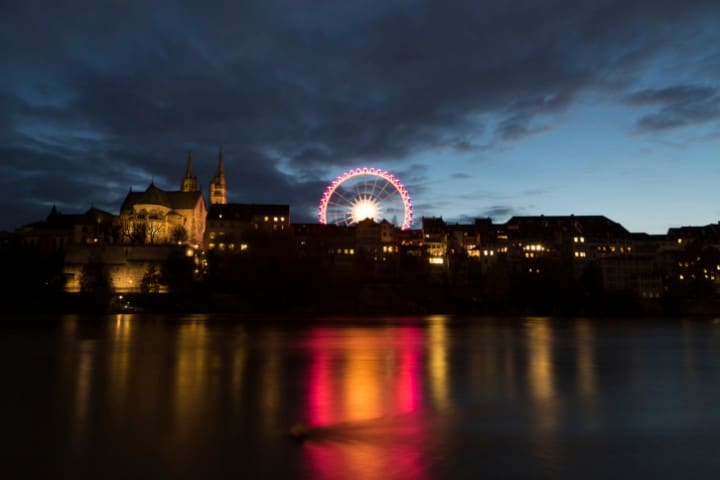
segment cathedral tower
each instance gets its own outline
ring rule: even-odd
[[[198,191],[197,182],[197,177],[192,175],[192,154],[191,150],[188,154],[188,158],[185,176],[182,181],[181,192],[193,192]]]
[[[210,204],[227,204],[226,182],[224,172],[222,152],[222,147],[219,151],[218,167],[216,175],[210,184]]]

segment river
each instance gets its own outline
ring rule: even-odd
[[[6,319],[0,329],[0,423],[3,469],[22,477],[111,478],[238,478],[365,479],[496,478],[717,478],[720,464],[720,319],[591,319],[452,317],[380,317],[296,318],[199,315],[110,315],[90,317],[74,316]],[[309,433],[303,443],[288,438],[289,430],[299,424]]]

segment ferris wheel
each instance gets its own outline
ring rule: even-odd
[[[413,209],[410,196],[406,189],[395,176],[384,170],[373,168],[357,168],[345,172],[330,183],[323,194],[319,206],[318,216],[320,224],[334,224],[344,226],[352,225],[369,218],[379,222],[384,219],[404,230],[410,229],[412,222]]]

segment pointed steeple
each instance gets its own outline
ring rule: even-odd
[[[224,176],[223,153],[222,149],[222,145],[220,145],[219,150],[218,172],[218,176]]]
[[[184,192],[191,192],[198,191],[197,184],[197,177],[192,175],[192,151],[189,151],[185,175],[182,181],[182,185],[181,190]]]
[[[210,184],[210,204],[227,204],[226,182],[224,172],[223,155],[222,146],[219,147],[218,166],[216,175]]]
[[[186,171],[185,176],[188,177],[192,177],[192,150],[188,151],[188,157]]]

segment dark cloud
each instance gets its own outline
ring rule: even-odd
[[[718,19],[718,2],[654,0],[602,1],[557,0],[542,2],[422,1],[350,2],[287,0],[217,4],[213,2],[102,2],[84,1],[4,2],[0,19],[0,57],[4,62],[0,85],[0,147],[9,154],[2,159],[5,193],[12,203],[3,207],[2,228],[11,228],[38,215],[35,205],[57,203],[84,209],[91,203],[111,207],[130,188],[143,188],[152,177],[167,189],[179,184],[187,150],[194,150],[197,175],[205,186],[212,176],[219,143],[224,146],[231,199],[290,203],[298,219],[311,219],[322,187],[338,169],[364,162],[394,163],[406,184],[421,191],[429,184],[416,169],[405,164],[411,156],[435,149],[463,153],[503,147],[552,128],[552,119],[588,91],[609,91],[622,97],[646,64],[660,53],[685,41],[692,52],[698,19]],[[660,110],[638,120],[641,128],[657,130],[717,118],[717,95],[714,90],[704,99],[679,92],[639,91],[628,100],[634,105],[657,105]]]
[[[481,212],[481,217],[489,217],[495,219],[507,218],[518,214],[518,211],[514,207],[506,205],[495,205],[486,209]]]
[[[468,215],[464,214],[450,218],[447,221],[461,223],[472,223],[475,219],[490,218],[495,222],[503,222],[515,215],[520,215],[522,210],[510,205],[494,205],[480,211],[475,215]]]
[[[515,140],[542,132],[548,130],[549,126],[532,126],[530,125],[532,118],[525,115],[515,115],[502,121],[497,127],[496,132],[498,138],[504,141]]]
[[[627,102],[633,105],[650,106],[658,106],[659,110],[641,117],[637,122],[637,127],[642,131],[658,131],[698,124],[720,119],[720,97],[716,88],[698,85],[678,85],[660,89],[646,89],[638,91],[627,97]]]

